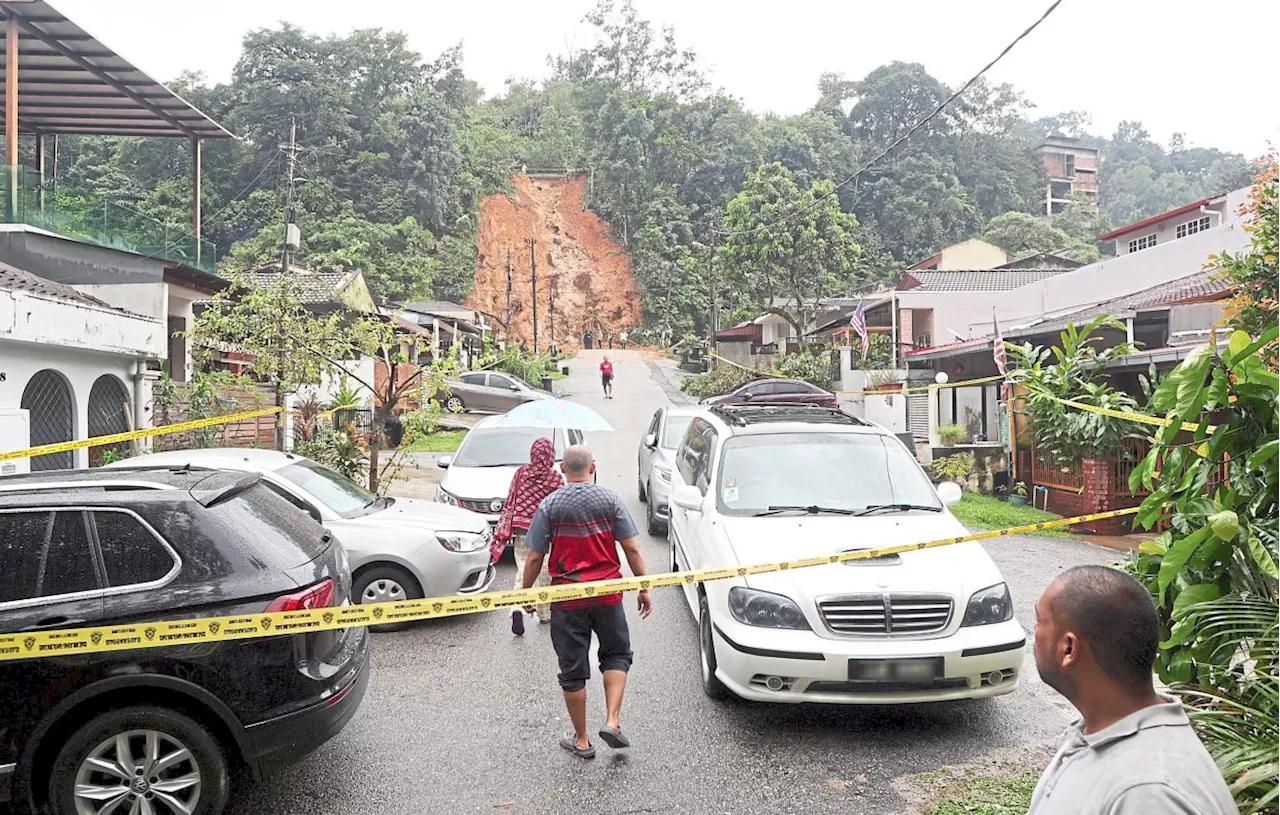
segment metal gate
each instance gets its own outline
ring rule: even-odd
[[[28,381],[21,398],[20,407],[29,410],[31,446],[36,446],[71,441],[74,433],[74,403],[69,385],[61,374],[51,369],[45,369],[38,372]],[[31,457],[30,468],[32,472],[64,469],[71,469],[75,464],[72,450]]]
[[[87,437],[93,437],[121,433],[131,430],[129,414],[129,392],[120,379],[110,374],[104,374],[94,381],[88,400]],[[127,454],[129,443],[123,442],[112,445],[93,447],[89,449],[89,467],[110,462],[103,460],[122,457]]]
[[[907,393],[907,419],[908,429],[917,440],[927,440],[929,436],[929,419],[928,400],[934,397],[934,392],[930,391]]]

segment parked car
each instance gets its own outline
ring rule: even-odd
[[[638,493],[641,501],[646,503],[646,520],[649,533],[653,535],[665,534],[669,510],[669,497],[674,456],[694,415],[698,412],[698,408],[666,406],[656,411],[641,440],[638,453]]]
[[[554,398],[559,394],[537,388],[514,375],[502,372],[485,371],[464,372],[456,379],[447,380],[449,391],[437,394],[435,398],[443,403],[444,408],[453,412],[474,411],[503,413],[518,405],[531,401]]]
[[[443,456],[438,459],[438,466],[447,470],[437,490],[437,501],[481,514],[492,526],[496,526],[510,489],[510,485],[519,466],[528,463],[531,445],[539,437],[553,438],[557,463],[562,460],[565,449],[570,445],[582,443],[584,434],[576,430],[496,427],[499,417],[485,417],[471,429],[453,456]]]
[[[880,703],[930,702],[998,696],[1013,691],[1019,683],[1025,640],[1000,571],[979,543],[973,542],[868,560],[783,571],[684,587],[685,597],[698,620],[703,688],[712,698],[732,694],[765,702]],[[695,417],[676,456],[671,497],[672,569],[696,569],[749,565],[961,536],[966,531],[945,506],[960,499],[959,487],[948,482],[936,488],[901,442],[885,429],[831,409],[806,406],[716,406]]]
[[[705,398],[700,402],[705,405],[722,404],[811,404],[829,407],[837,407],[836,395],[801,380],[769,378],[757,380],[746,384],[727,394]]]
[[[478,593],[488,589],[497,573],[490,561],[490,527],[477,515],[427,500],[377,496],[340,474],[302,456],[262,449],[219,448],[165,452],[119,461],[111,467],[130,467],[142,465],[211,467],[261,474],[264,486],[333,531],[346,547],[352,567],[355,603],[385,602],[441,595]]]
[[[258,777],[298,760],[339,732],[355,713],[368,683],[368,637],[363,627],[286,636],[0,662],[0,796],[34,812],[68,815],[139,812],[219,814],[228,801],[231,769],[241,765]],[[51,472],[0,478],[0,633],[87,626],[109,626],[188,617],[223,616],[342,606],[350,599],[351,579],[344,549],[328,531],[265,487],[258,475],[201,469],[146,467]]]

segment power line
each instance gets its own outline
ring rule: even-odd
[[[1055,0],[1038,19],[1015,38],[993,59],[932,111],[895,140],[891,144],[847,178],[837,184],[833,188],[797,210],[772,222],[747,229],[729,232],[713,229],[716,234],[726,237],[751,234],[778,226],[812,209],[847,185],[854,182],[865,172],[873,167],[937,116],[964,93],[998,63],[1020,42],[1034,31],[1058,8],[1063,0]]]

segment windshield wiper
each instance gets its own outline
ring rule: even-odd
[[[850,513],[856,516],[863,516],[877,513],[890,511],[899,512],[916,510],[921,511],[940,512],[941,508],[936,506],[920,505],[901,503],[894,504],[871,505],[860,511]]]
[[[803,512],[809,514],[830,514],[851,515],[860,514],[855,510],[843,508],[826,507],[814,505],[808,506],[770,506],[765,510],[754,513],[752,517],[760,517],[779,514],[786,512]]]

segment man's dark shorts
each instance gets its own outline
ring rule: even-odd
[[[613,374],[602,373],[602,385],[610,385],[613,379]]]
[[[623,604],[613,604],[566,610],[552,607],[551,638],[560,666],[559,681],[563,691],[575,691],[583,689],[590,676],[589,656],[592,632],[597,636],[598,644],[599,671],[617,670],[628,671],[634,659],[629,640],[629,631]]]

